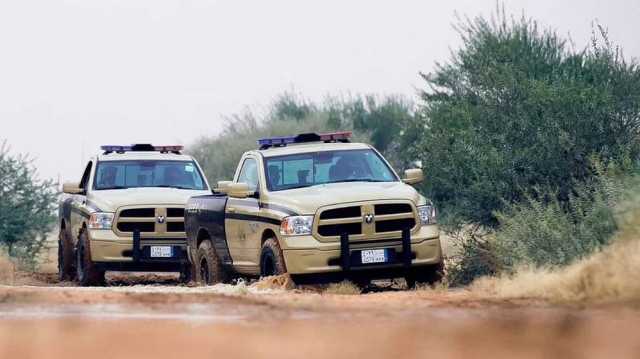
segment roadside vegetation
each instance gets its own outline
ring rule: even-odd
[[[37,257],[43,247],[47,235],[52,228],[56,217],[56,202],[58,194],[55,183],[51,180],[39,180],[36,170],[28,156],[24,155],[15,155],[9,152],[9,145],[5,142],[0,144],[0,253],[7,253],[9,257],[17,259],[20,264],[30,268],[36,267]],[[0,264],[3,268],[10,264]]]
[[[573,262],[566,266],[538,265],[524,265],[512,271],[505,271],[496,277],[483,277],[472,284],[472,289],[481,294],[506,298],[521,297],[538,297],[560,302],[598,302],[615,300],[622,301],[631,301],[640,299],[640,283],[637,279],[640,268],[640,210],[640,182],[632,183],[620,203],[615,206],[613,211],[617,230],[613,236],[606,238],[611,245],[590,249],[593,253]]]

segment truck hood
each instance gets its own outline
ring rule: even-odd
[[[399,182],[349,182],[347,183],[334,183],[309,187],[273,192],[269,194],[269,203],[278,204],[289,208],[301,214],[313,214],[321,207],[338,204],[365,201],[388,200],[412,200],[416,205],[420,205],[426,202],[425,198],[409,185]]]
[[[173,205],[184,206],[189,198],[194,196],[210,194],[212,192],[205,190],[188,190],[169,188],[164,188],[150,187],[148,188],[138,188],[95,191],[91,192],[88,197],[89,204],[104,212],[116,212],[121,206],[144,205],[154,206]]]

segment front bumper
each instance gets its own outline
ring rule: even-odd
[[[350,241],[344,238],[339,242],[326,243],[315,240],[312,236],[292,237],[283,238],[281,242],[287,270],[291,274],[295,275],[308,274],[318,274],[339,272],[380,271],[436,264],[442,262],[442,252],[439,237],[439,229],[435,224],[419,228],[415,233],[405,232],[401,238],[392,238],[388,240],[366,241]],[[392,263],[366,265],[354,265],[352,251],[368,249],[383,249],[385,247],[398,254]],[[299,248],[303,245],[312,245],[308,248]]]
[[[89,230],[89,236],[92,261],[106,269],[119,270],[138,270],[143,271],[147,270],[158,271],[171,271],[179,269],[188,262],[186,246],[186,239],[161,239],[141,238],[135,234],[131,237],[120,237],[110,230]],[[150,247],[154,245],[159,246],[171,246],[173,254],[172,258],[150,258]]]

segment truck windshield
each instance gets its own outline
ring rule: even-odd
[[[277,191],[323,184],[342,182],[390,182],[399,180],[379,154],[369,149],[358,150],[325,151],[265,158],[265,168],[268,187],[270,191]]]
[[[121,161],[103,161],[98,163],[94,180],[94,189],[98,190],[119,189],[147,187],[164,187],[193,190],[205,190],[205,184],[198,168],[193,161],[174,161],[152,160],[125,160]]]

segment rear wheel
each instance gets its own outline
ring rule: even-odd
[[[80,235],[78,246],[76,253],[76,259],[77,279],[80,285],[85,286],[93,286],[104,285],[105,281],[105,272],[98,269],[91,259],[90,244],[86,231],[83,230]]]
[[[211,285],[223,282],[224,280],[224,272],[219,258],[210,240],[204,240],[199,246],[196,253],[196,264],[195,268],[196,280],[200,285]]]
[[[70,236],[64,227],[61,227],[59,234],[58,249],[58,277],[59,281],[73,280],[75,276],[73,268],[73,264],[74,260],[73,255],[73,250],[71,241]]]
[[[431,285],[441,281],[444,275],[444,264],[445,263],[441,262],[436,264],[424,266],[415,267],[411,268],[409,274],[405,277],[407,284],[408,288],[414,288],[418,284],[429,284]]]
[[[262,247],[260,259],[260,275],[264,277],[284,274],[287,272],[283,254],[277,241],[275,238],[269,238],[264,243]]]

